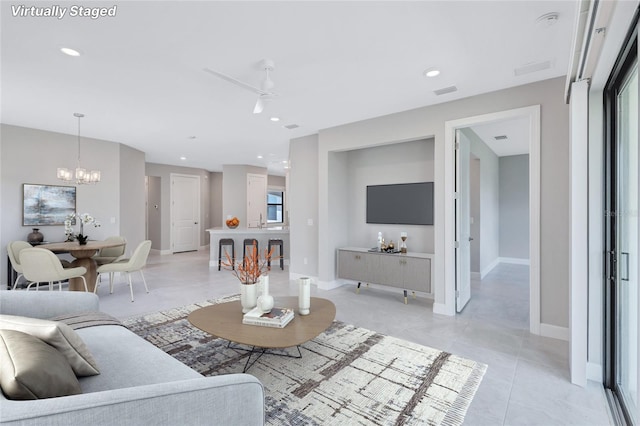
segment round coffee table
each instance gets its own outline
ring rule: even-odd
[[[283,328],[277,328],[242,324],[242,308],[239,301],[228,302],[204,307],[193,311],[188,317],[189,322],[198,329],[217,337],[222,338],[231,342],[251,346],[250,354],[243,372],[247,370],[268,349],[277,349],[293,347],[299,348],[297,358],[301,358],[300,345],[316,337],[330,326],[335,318],[336,309],[334,304],[329,300],[315,297],[311,298],[310,314],[305,316],[298,314],[298,297],[275,297],[275,306],[285,308],[294,308],[295,316],[293,320]],[[250,363],[254,353],[260,354]],[[272,354],[291,356],[279,353]]]

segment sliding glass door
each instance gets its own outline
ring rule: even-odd
[[[640,421],[639,404],[639,373],[640,326],[638,312],[640,305],[639,281],[640,277],[640,176],[640,152],[638,144],[638,83],[637,28],[623,51],[610,81],[607,92],[608,138],[607,156],[608,160],[607,222],[608,240],[608,276],[606,288],[607,302],[607,325],[606,329],[607,355],[606,385],[619,420],[635,426]]]

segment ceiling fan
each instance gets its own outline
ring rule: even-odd
[[[259,66],[265,73],[265,77],[263,80],[260,89],[249,84],[220,72],[208,68],[204,68],[205,71],[213,75],[238,86],[256,93],[258,97],[255,105],[253,111],[254,114],[258,114],[263,111],[267,102],[277,97],[279,95],[272,91],[274,84],[270,77],[270,72],[274,70],[275,66],[273,60],[265,59],[260,62]]]

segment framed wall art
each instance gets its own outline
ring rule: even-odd
[[[36,184],[23,184],[23,226],[64,225],[65,220],[68,215],[76,212],[76,187],[68,186],[42,185]]]

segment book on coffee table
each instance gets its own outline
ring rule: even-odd
[[[294,311],[290,308],[280,308],[274,307],[269,313],[264,313],[257,307],[243,315],[243,324],[263,326],[269,327],[282,328],[286,326],[294,317]]]

